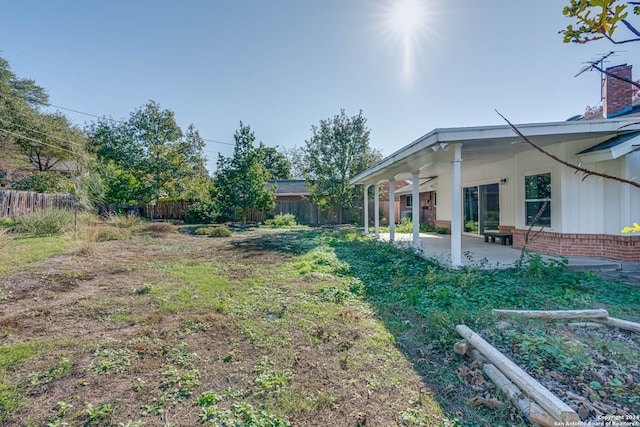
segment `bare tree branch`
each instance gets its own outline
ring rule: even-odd
[[[634,86],[640,89],[640,83],[634,81],[614,74],[598,66],[594,63],[591,63],[591,67],[604,74],[610,77],[629,83]]]
[[[569,163],[546,151],[534,143],[522,133],[520,131],[516,126],[512,124],[509,120],[496,110],[495,110],[497,114],[505,120],[517,135],[521,137],[524,141],[540,152],[558,162],[578,172],[581,172],[586,175],[583,179],[591,175],[620,182],[631,185],[637,188],[640,188],[640,183],[604,173],[592,171],[583,167]]]

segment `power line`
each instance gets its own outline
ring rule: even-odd
[[[50,144],[46,143],[42,141],[31,138],[20,134],[9,131],[5,129],[0,129],[0,131],[16,136],[20,138],[26,139],[36,143],[54,148],[58,150],[65,151],[70,153],[76,156],[83,157],[88,160],[92,160],[92,158],[83,154],[74,152],[70,150]]]
[[[45,102],[29,96],[23,97],[11,92],[3,91],[1,88],[0,91],[7,95],[27,101],[30,101],[42,105],[56,108],[100,119],[107,117],[105,116],[100,116],[90,113],[85,112],[78,110],[68,108]],[[209,142],[232,146],[236,145],[233,143],[226,142],[205,138],[200,138],[203,140]],[[124,122],[124,119],[117,119],[119,120],[110,119],[117,122]]]
[[[86,148],[81,143],[68,140],[49,134],[46,133],[39,130],[20,125],[4,119],[0,118],[0,121],[7,123],[11,125],[16,126],[29,131],[36,132],[54,139],[84,148]]]

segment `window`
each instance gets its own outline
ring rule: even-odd
[[[413,196],[411,195],[407,195],[406,198],[406,207],[412,207],[413,205]]]
[[[537,175],[525,176],[525,221],[526,225],[531,225],[538,212],[545,206],[543,210],[535,224],[535,226],[551,227],[551,173],[546,173]]]

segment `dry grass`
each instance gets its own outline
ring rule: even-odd
[[[157,235],[162,235],[169,234],[177,232],[177,227],[173,224],[165,222],[154,222],[147,224],[144,228],[144,230],[152,234]]]
[[[6,246],[8,245],[11,240],[11,238],[8,233],[9,232],[5,229],[0,229],[0,249],[2,249]]]
[[[93,254],[97,243],[125,239],[130,235],[130,230],[119,228],[101,223],[93,225],[82,225],[77,236],[79,253],[86,256]]]
[[[139,226],[142,222],[141,218],[135,215],[131,214],[121,215],[114,213],[110,213],[105,216],[105,222],[116,227],[121,228],[133,228]]]

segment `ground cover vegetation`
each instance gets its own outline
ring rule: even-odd
[[[91,242],[91,250],[83,250],[83,237],[69,232],[50,237],[27,237],[13,231],[0,256],[0,421],[5,426],[65,425],[126,426],[208,425],[263,426],[308,425],[527,425],[507,404],[498,410],[485,407],[482,402],[504,400],[475,365],[452,352],[456,323],[465,323],[555,389],[570,391],[569,400],[588,418],[601,408],[640,413],[637,335],[606,329],[570,329],[567,324],[543,322],[495,322],[489,308],[607,308],[612,316],[637,321],[640,298],[638,287],[604,280],[592,274],[569,272],[561,263],[549,266],[534,256],[523,270],[490,271],[472,267],[452,271],[405,249],[374,241],[354,231],[274,228],[246,230],[213,240],[206,234],[148,231],[149,224],[126,218],[111,218],[107,221],[88,215],[79,227],[104,227],[122,233],[122,239]]]

